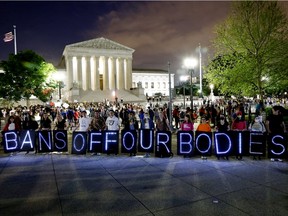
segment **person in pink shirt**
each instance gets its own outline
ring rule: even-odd
[[[235,114],[237,115],[235,119],[233,120],[231,129],[235,131],[240,131],[247,130],[247,128],[246,121],[244,120],[242,120],[242,113],[243,112],[239,111]]]
[[[180,129],[181,127],[181,131],[193,131],[194,129],[194,124],[191,120],[191,118],[189,114],[186,114],[184,118],[184,120],[181,124]]]
[[[244,121],[242,117],[242,112],[240,111],[239,110],[236,114],[236,118],[233,120],[232,125],[231,127],[233,131],[243,131],[247,130],[247,127],[245,119]],[[237,154],[236,159],[241,160],[242,160],[242,155],[238,155]]]

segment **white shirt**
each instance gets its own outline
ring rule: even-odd
[[[120,123],[118,118],[115,116],[111,117],[109,116],[106,120],[106,125],[109,131],[110,130],[119,130],[119,123]]]
[[[10,123],[8,127],[8,130],[15,130],[16,128],[15,123]]]
[[[91,119],[87,117],[80,117],[79,120],[79,131],[88,131],[89,126],[91,121]]]

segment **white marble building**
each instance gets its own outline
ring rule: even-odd
[[[147,69],[133,69],[132,74],[132,87],[135,88],[140,81],[144,90],[144,94],[149,96],[153,96],[158,93],[160,93],[165,96],[169,96],[169,75],[167,70]],[[171,89],[174,89],[174,74],[171,74]]]
[[[134,49],[128,47],[102,37],[90,40],[72,44],[66,46],[63,52],[61,63],[58,69],[58,73],[65,85],[65,87],[62,91],[62,99],[70,101],[84,101],[99,102],[105,99],[112,101],[122,98],[128,101],[142,101],[145,95],[153,96],[156,93],[161,93],[166,96],[169,95],[169,79],[168,72],[164,70],[149,70],[138,69],[132,71],[132,64]],[[144,91],[136,91],[132,88],[136,88],[139,81],[141,81]],[[171,88],[174,88],[174,74],[171,74]],[[139,92],[144,94],[139,96]]]

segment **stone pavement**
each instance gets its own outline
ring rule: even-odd
[[[126,155],[104,155],[98,156],[89,154],[80,156],[67,154],[29,154],[19,153],[13,156],[0,154],[0,216],[35,215],[110,215],[125,216],[176,215],[183,216],[187,215],[236,216],[254,215],[269,216],[288,216],[288,162],[272,162],[267,159],[255,162],[246,156],[242,162],[232,158],[228,161],[224,160],[218,160],[214,157],[203,160],[198,157],[190,158],[185,158],[178,156],[171,158],[143,158],[142,156],[130,157]]]

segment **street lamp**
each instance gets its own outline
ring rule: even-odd
[[[56,73],[54,74],[54,78],[57,82],[58,86],[58,92],[59,100],[61,101],[62,98],[61,89],[65,87],[63,80],[64,78],[64,74],[62,73]]]
[[[193,111],[193,105],[194,107],[193,102],[193,79],[194,67],[196,66],[197,62],[197,60],[193,58],[188,58],[184,60],[184,65],[186,69],[187,69],[189,73],[190,71],[190,94],[191,108],[192,113]]]
[[[186,107],[185,100],[186,102],[185,98],[186,98],[185,92],[186,88],[186,84],[188,77],[186,76],[180,76],[180,81],[182,82],[183,88],[183,93],[184,99],[183,97],[184,102],[183,100],[184,104],[184,110]]]
[[[214,91],[213,93],[214,85],[213,84],[209,84],[211,85],[209,86],[211,90],[210,97],[211,95],[211,100],[213,103],[214,97]]]

